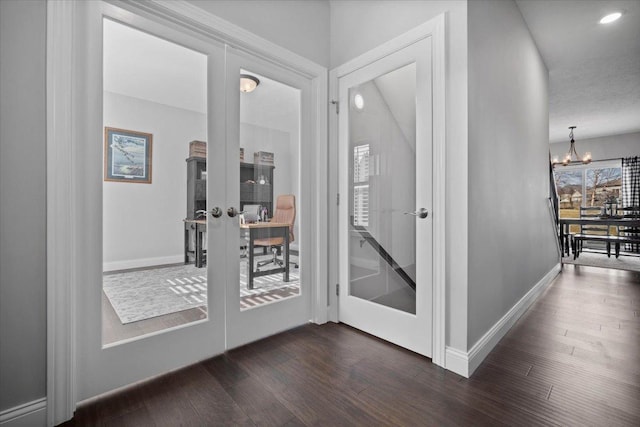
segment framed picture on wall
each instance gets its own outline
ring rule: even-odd
[[[152,134],[109,127],[105,127],[104,146],[104,181],[111,181],[137,183],[145,183],[150,184],[152,181]]]

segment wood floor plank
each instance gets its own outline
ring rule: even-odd
[[[225,354],[82,404],[66,426],[171,426],[246,425],[291,426],[331,425],[358,426],[438,425],[449,426],[565,426],[636,426],[640,424],[640,274],[581,267],[565,266],[561,274],[496,346],[469,380],[432,364],[428,359],[342,324],[307,325],[229,351]]]
[[[256,379],[249,377],[240,380],[227,390],[230,396],[249,417],[254,424],[260,426],[280,426],[295,421],[299,421],[297,417],[278,400],[271,391]]]

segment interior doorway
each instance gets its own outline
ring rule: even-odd
[[[341,206],[341,283],[340,320],[358,328],[427,356],[431,356],[433,221],[429,215],[432,211],[432,177],[431,70],[430,39],[425,39],[345,75],[338,80],[340,103],[343,107],[339,120],[341,156],[340,161],[341,193],[347,195],[347,202]]]
[[[213,16],[182,8],[178,3],[154,4],[91,2],[50,2],[47,55],[52,72],[47,75],[48,99],[47,116],[52,126],[47,130],[48,222],[47,235],[49,259],[48,280],[48,417],[53,425],[70,419],[78,402],[117,388],[221,353],[226,348],[273,334],[302,320],[326,323],[327,292],[324,285],[327,275],[327,238],[316,230],[327,230],[326,203],[326,105],[327,69],[228,23],[219,23]],[[206,181],[206,233],[202,233],[202,254],[191,245],[187,249],[206,259],[207,295],[206,318],[104,345],[102,337],[102,284],[104,271],[102,189],[104,181],[104,126],[102,113],[103,85],[103,19],[114,21],[206,56],[206,136],[207,150],[206,178],[202,173],[198,179]],[[238,296],[240,246],[239,241],[239,145],[240,92],[237,78],[243,68],[300,90],[300,145],[299,165],[304,165],[304,175],[300,174],[299,225],[307,224],[298,231],[299,259],[302,286],[299,297],[241,312]],[[233,307],[249,333],[233,335],[236,341],[227,341],[225,309]],[[233,79],[226,79],[229,51],[250,58],[234,63]],[[153,211],[131,212],[132,219],[140,222]],[[154,135],[154,131],[132,127],[113,127]],[[152,159],[161,145],[155,136],[152,140]],[[297,315],[290,316],[288,303],[298,304]],[[152,186],[161,172],[156,167],[152,172]],[[109,272],[131,267],[111,265]],[[127,184],[140,190],[150,184]],[[184,216],[182,212],[177,222],[182,231]],[[193,30],[193,21],[201,22],[198,32]],[[225,44],[231,39],[238,52]],[[264,320],[280,317],[275,324]]]
[[[339,263],[338,308],[336,315],[340,321],[431,358],[434,364],[445,366],[445,145],[444,16],[439,16],[331,71],[332,95],[336,113],[333,154],[338,161],[337,174]]]
[[[193,32],[186,26],[170,26],[156,17],[101,2],[86,2],[77,4],[78,33],[76,75],[74,93],[82,93],[74,107],[74,155],[69,165],[75,188],[70,197],[72,223],[69,246],[76,255],[70,268],[74,278],[74,298],[67,312],[82,320],[77,323],[76,360],[66,378],[75,380],[73,395],[80,401],[114,389],[221,353],[229,349],[314,320],[313,309],[315,278],[307,267],[321,249],[311,230],[317,227],[316,166],[312,160],[317,149],[315,126],[319,96],[308,73],[295,71],[295,59],[287,67],[229,47],[224,41]],[[296,288],[290,296],[259,295],[263,302],[252,307],[243,307],[242,288],[262,292],[269,277],[280,283],[268,287]],[[161,314],[139,306],[158,303],[158,292],[178,297],[183,306]],[[245,241],[257,247],[251,267],[241,255],[249,249],[239,239],[241,226],[280,233],[252,235]],[[153,328],[132,328],[122,336],[108,329],[109,319],[99,313],[108,302],[111,317],[124,326],[156,323]],[[242,77],[249,72],[263,80],[258,93],[243,92]],[[251,203],[262,205],[260,223],[256,228],[243,210]],[[272,104],[270,116],[242,96],[265,96]],[[249,165],[258,171],[271,170],[241,182],[241,170]],[[279,209],[295,208],[290,224],[278,218]],[[130,309],[118,307],[118,296],[132,303]],[[253,271],[253,279],[240,277],[243,263],[245,271]],[[242,193],[243,185],[253,186],[248,199]],[[262,198],[269,187],[274,192],[272,200]],[[240,159],[241,146],[247,150],[245,159]],[[312,163],[302,175],[300,166]],[[150,317],[140,319],[136,310]],[[111,292],[119,284],[122,292]],[[276,268],[266,266],[274,260]],[[108,72],[113,65],[115,77]]]

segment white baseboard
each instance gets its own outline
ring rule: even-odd
[[[466,378],[470,377],[469,376],[469,360],[468,355],[466,352],[447,346],[445,352],[445,365],[446,369],[451,371]]]
[[[467,378],[471,376],[490,352],[531,305],[553,280],[561,270],[561,265],[557,264],[495,324],[492,328],[479,339],[468,352],[449,347],[446,348],[445,365],[447,369]]]
[[[26,403],[10,409],[0,412],[0,426],[7,427],[36,427],[41,426],[45,427],[47,424],[47,401],[45,397],[41,399]]]
[[[351,265],[357,266],[366,269],[373,270],[377,271],[379,267],[379,263],[377,260],[373,259],[360,258],[356,257],[351,257],[349,261]]]
[[[177,255],[162,257],[128,260],[108,262],[103,263],[103,271],[106,272],[130,269],[148,267],[180,263],[184,262],[184,256],[182,253],[181,255]]]

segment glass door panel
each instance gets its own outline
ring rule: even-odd
[[[414,217],[404,213],[414,211],[416,204],[415,172],[416,168],[416,133],[415,129],[416,113],[416,66],[412,63],[358,85],[349,88],[349,184],[350,236],[349,243],[350,271],[349,293],[353,296],[410,313],[416,314],[416,287],[415,283],[416,257],[415,247],[416,225]]]
[[[240,310],[250,309],[300,295],[300,243],[298,206],[300,182],[299,170],[300,140],[300,90],[249,70],[240,69],[240,126],[239,130],[240,154],[240,247],[239,278]]]
[[[207,182],[206,142],[207,138],[207,55],[195,51],[117,22],[104,19],[103,82],[104,164],[103,201],[103,345],[109,344],[207,318],[206,220]]]

